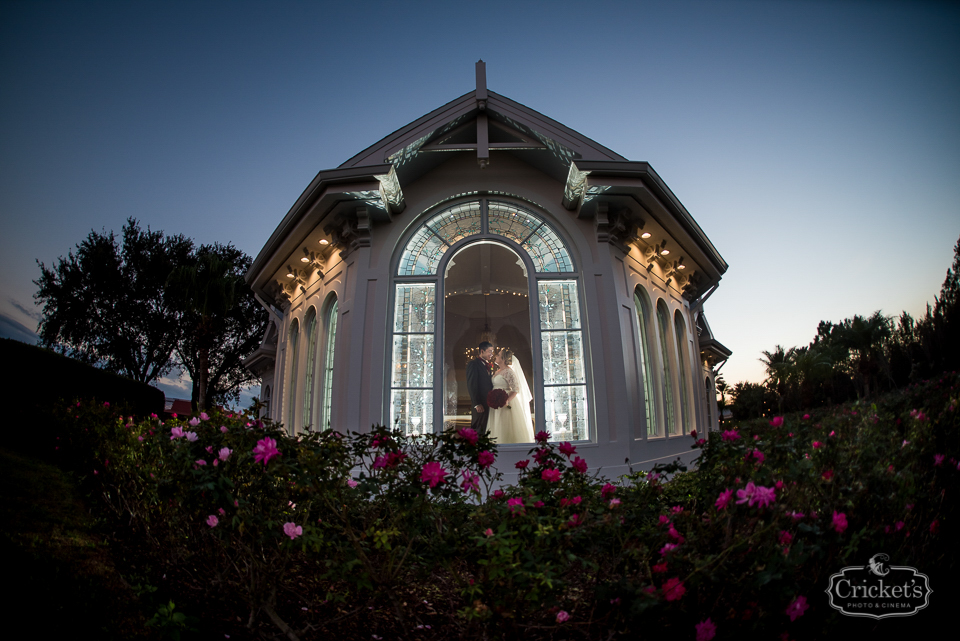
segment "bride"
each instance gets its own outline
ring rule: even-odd
[[[493,388],[507,391],[508,397],[505,407],[490,410],[488,427],[491,437],[495,438],[499,444],[516,443],[531,443],[535,440],[529,403],[532,397],[520,365],[511,350],[503,349],[495,355],[495,363],[500,367],[492,380]]]

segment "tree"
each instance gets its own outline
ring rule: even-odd
[[[882,315],[879,310],[867,318],[857,315],[843,322],[840,338],[842,344],[853,353],[854,372],[863,389],[863,396],[869,399],[871,391],[871,382],[876,381],[882,373],[889,377],[889,368],[883,350],[886,341],[891,336],[890,319]]]
[[[258,379],[243,366],[243,359],[257,348],[266,329],[267,313],[257,301],[243,277],[251,263],[251,258],[231,244],[224,245],[216,244],[200,246],[191,264],[181,266],[172,272],[167,283],[168,295],[176,301],[183,313],[182,321],[183,335],[176,349],[179,362],[193,380],[192,403],[199,409],[238,400],[240,391]]]
[[[144,383],[154,382],[176,366],[171,358],[181,336],[179,313],[165,294],[165,283],[173,268],[188,261],[194,243],[182,235],[166,237],[163,232],[141,229],[137,220],[129,218],[123,228],[120,244],[113,233],[92,232],[66,258],[60,257],[51,269],[38,261],[41,272],[35,299],[43,308],[39,329],[41,344],[69,356]]]
[[[719,424],[722,425],[724,421],[724,412],[727,408],[726,395],[730,388],[722,375],[717,375],[715,382],[715,389],[720,395],[720,399],[717,404],[719,412]]]

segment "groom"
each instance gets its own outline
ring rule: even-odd
[[[487,403],[487,396],[492,389],[492,363],[494,348],[490,342],[484,341],[479,344],[480,357],[473,360],[467,366],[466,374],[467,386],[473,406],[471,414],[471,427],[476,430],[478,434],[485,434],[487,430],[487,425],[489,414],[489,409]]]

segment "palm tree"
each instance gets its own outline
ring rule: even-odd
[[[791,375],[792,365],[791,361],[795,348],[785,349],[778,344],[773,352],[762,351],[764,358],[758,359],[764,364],[767,374],[767,382],[777,394],[779,398],[778,405],[782,412],[783,399],[787,391],[787,386]]]
[[[868,318],[857,315],[845,321],[841,334],[841,341],[843,345],[854,353],[854,360],[855,370],[863,385],[865,399],[870,397],[871,380],[882,371],[887,371],[886,360],[883,354],[883,344],[891,336],[890,319],[882,315],[880,311],[876,312]]]
[[[718,403],[719,415],[719,423],[723,425],[724,411],[727,407],[726,398],[726,394],[730,389],[722,375],[718,375],[715,380],[715,390],[720,393],[720,399]]]
[[[180,305],[183,312],[199,314],[199,322],[195,325],[194,336],[197,345],[199,366],[198,397],[197,405],[200,410],[208,409],[206,394],[209,375],[209,357],[218,325],[235,304],[237,291],[241,278],[232,273],[233,264],[217,255],[214,248],[200,252],[194,265],[176,267],[167,279],[167,290]]]

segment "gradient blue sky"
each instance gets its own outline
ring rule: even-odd
[[[120,230],[126,218],[201,242],[229,241],[254,256],[317,171],[332,168],[389,133],[474,88],[474,62],[485,59],[490,89],[548,115],[633,160],[649,161],[686,206],[731,266],[705,308],[715,335],[735,353],[723,370],[727,382],[762,379],[761,350],[809,343],[820,320],[838,321],[857,313],[920,314],[939,291],[960,230],[960,3],[941,1],[498,2],[0,2],[0,335],[21,337],[36,328],[36,259],[50,265],[93,230]]]

